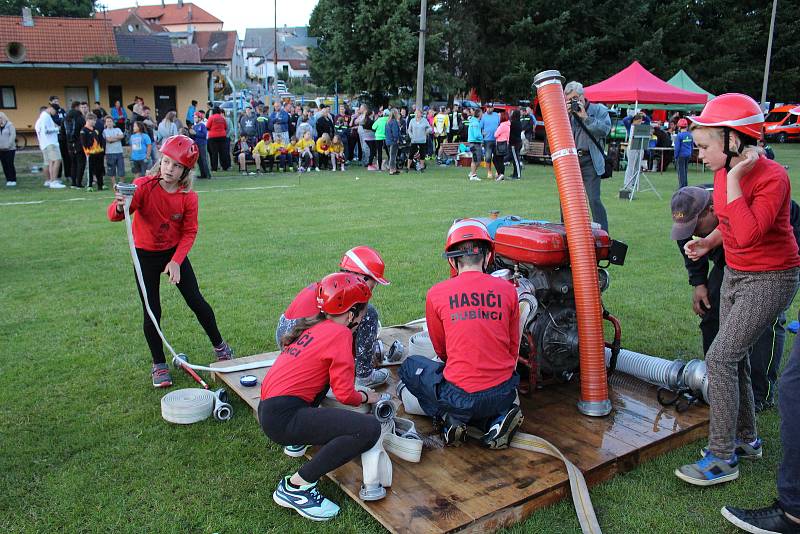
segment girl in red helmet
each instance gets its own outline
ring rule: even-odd
[[[797,288],[800,269],[800,258],[790,222],[790,183],[785,168],[759,154],[756,144],[760,138],[764,117],[759,105],[747,95],[725,94],[710,100],[699,117],[691,117],[694,141],[704,162],[714,173],[713,205],[720,224],[707,237],[693,240],[684,245],[687,256],[695,260],[722,244],[727,264],[721,289],[719,331],[706,356],[708,371],[710,411],[709,443],[700,461],[676,469],[675,475],[690,484],[705,486],[726,482],[738,478],[738,459],[743,458],[761,458],[762,452],[757,432],[748,351],[760,335],[790,303]]]
[[[273,495],[274,501],[281,506],[294,509],[302,516],[319,521],[331,519],[339,512],[339,506],[319,494],[316,484],[321,477],[372,448],[381,436],[381,426],[374,416],[343,409],[318,407],[330,386],[336,398],[343,404],[354,406],[380,401],[380,395],[372,391],[356,390],[354,386],[353,332],[362,318],[372,291],[358,276],[350,273],[333,273],[322,279],[315,290],[316,314],[298,320],[282,339],[282,351],[262,382],[258,416],[262,429],[269,439],[286,447],[284,452],[295,457],[302,457],[308,445],[320,445],[313,458],[290,476],[283,477]]]
[[[692,135],[688,130],[689,125],[687,119],[682,118],[678,120],[677,125],[679,132],[676,136],[674,142],[674,156],[678,175],[679,189],[688,186],[688,164],[692,154],[693,148],[693,139]]]
[[[197,146],[188,136],[178,135],[167,139],[163,145],[157,173],[141,177],[133,181],[137,187],[130,206],[133,217],[133,235],[151,310],[160,323],[161,312],[159,292],[161,274],[168,276],[169,282],[176,285],[208,336],[218,360],[231,359],[233,352],[219,332],[213,310],[203,297],[187,254],[193,245],[197,232],[198,196],[192,189],[193,169],[199,155]],[[153,359],[152,379],[153,386],[159,388],[172,386],[172,380],[166,363],[162,341],[145,310],[143,330]],[[107,211],[110,221],[124,221],[124,197],[118,191]]]
[[[375,307],[368,303],[364,316],[355,332],[355,344],[354,348],[356,369],[356,385],[366,387],[374,387],[384,384],[390,375],[385,369],[374,369],[373,364],[374,345],[378,337],[379,315]],[[389,285],[389,281],[384,278],[385,264],[379,253],[373,248],[366,246],[356,246],[346,252],[340,263],[340,271],[354,274],[359,278],[372,290],[378,285]],[[291,330],[300,318],[316,315],[317,311],[315,297],[319,282],[315,282],[299,292],[280,318],[276,331],[276,344],[281,347],[281,340],[287,332]]]

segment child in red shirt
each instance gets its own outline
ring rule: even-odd
[[[413,395],[426,414],[443,421],[444,440],[447,445],[457,445],[466,438],[466,424],[484,429],[482,445],[494,449],[505,449],[522,422],[522,414],[516,402],[516,388],[520,379],[515,372],[519,343],[519,308],[516,290],[507,280],[493,277],[483,271],[492,263],[493,243],[484,225],[478,221],[467,219],[454,223],[448,234],[445,255],[458,275],[431,287],[426,297],[426,317],[430,338],[436,353],[444,363],[433,361],[421,356],[409,356],[400,367],[399,374],[402,383],[398,387],[399,396]]]
[[[353,273],[335,273],[325,277],[316,288],[317,313],[313,316],[301,318],[281,340],[282,352],[267,374],[262,385],[258,414],[262,429],[270,440],[285,446],[285,453],[296,458],[304,455],[308,445],[322,445],[313,458],[292,475],[284,477],[273,494],[273,500],[281,506],[294,509],[302,516],[319,521],[331,519],[340,512],[338,505],[318,494],[317,485],[319,478],[372,448],[381,437],[381,426],[374,416],[343,409],[318,407],[329,386],[340,403],[355,406],[379,401],[380,396],[374,392],[354,389],[354,368],[352,332],[362,318],[371,294],[370,288]]]
[[[762,446],[757,434],[754,403],[750,376],[749,349],[762,333],[790,303],[797,288],[800,258],[790,222],[790,183],[784,167],[761,156],[756,147],[765,118],[758,104],[748,96],[739,94],[724,94],[708,102],[700,116],[691,117],[693,138],[703,161],[714,173],[714,208],[719,220],[718,227],[706,237],[689,241],[684,247],[688,257],[695,260],[722,244],[725,251],[726,265],[720,296],[719,331],[706,355],[708,374],[710,411],[709,443],[700,461],[676,469],[675,475],[691,484],[705,486],[726,482],[738,478],[738,458],[761,458]]]
[[[158,171],[155,175],[137,178],[133,182],[137,187],[130,206],[133,217],[133,234],[150,308],[160,324],[161,311],[159,294],[160,274],[168,275],[170,283],[176,285],[208,336],[218,360],[232,359],[233,352],[219,332],[213,310],[200,293],[195,275],[187,255],[195,240],[197,232],[198,196],[192,189],[193,171],[198,155],[196,144],[187,136],[179,135],[170,138],[164,143]],[[172,386],[172,380],[166,362],[161,338],[145,310],[144,317],[144,333],[153,358],[152,378],[153,386],[159,388]],[[110,221],[124,221],[124,197],[118,191],[107,211]]]

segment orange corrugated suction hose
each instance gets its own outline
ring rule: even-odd
[[[597,271],[597,263],[589,209],[570,123],[565,104],[562,85],[563,79],[558,71],[550,70],[539,73],[534,79],[541,108],[555,172],[567,235],[574,288],[578,325],[580,364],[581,396],[578,407],[581,413],[592,416],[605,416],[611,412],[605,365],[601,299]]]

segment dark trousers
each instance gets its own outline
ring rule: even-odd
[[[459,131],[457,130],[453,130],[451,129],[448,133],[447,138],[447,142],[451,143],[459,140]]]
[[[469,393],[455,385],[446,381],[443,375],[445,364],[441,362],[435,362],[423,356],[411,355],[400,366],[399,377],[413,395],[418,399],[420,406],[427,415],[444,420],[450,424],[468,424],[487,431],[489,424],[500,415],[505,415],[515,402],[516,396],[516,388],[519,382],[519,376],[515,373],[506,381],[498,385],[479,392]]]
[[[15,150],[0,150],[0,160],[5,178],[7,182],[16,182],[16,171],[14,162],[15,158]]]
[[[200,178],[211,178],[211,174],[209,170],[209,166],[208,164],[206,144],[197,144],[199,153],[198,163],[200,170]]]
[[[318,407],[297,397],[281,396],[259,401],[258,416],[262,430],[269,439],[281,445],[322,445],[314,457],[300,468],[298,473],[307,482],[315,482],[327,473],[334,470],[372,448],[381,437],[381,425],[372,414],[363,414],[343,409]]]
[[[499,155],[496,150],[493,156],[493,163],[498,175],[504,175],[505,171],[505,162],[506,154]]]
[[[87,187],[92,187],[94,181],[96,179],[98,190],[102,190],[104,183],[104,173],[105,169],[104,160],[104,154],[93,154],[88,156],[88,171],[89,169]]]
[[[439,151],[443,143],[447,142],[447,136],[446,134],[444,135],[437,135],[435,138],[435,152],[438,157],[438,155]]]
[[[384,151],[385,140],[375,140],[375,149],[377,158],[377,162],[378,170],[382,170]]]
[[[786,333],[785,329],[786,319],[785,309],[760,336],[750,350],[749,358],[751,369],[751,378],[754,400],[756,404],[770,403],[774,401],[775,386],[784,348]],[[710,271],[706,284],[710,307],[702,317],[699,325],[702,334],[704,354],[707,353],[719,330],[719,317],[720,293],[723,277],[723,270],[715,266]]]
[[[180,281],[177,286],[186,303],[196,316],[211,342],[215,347],[220,345],[223,340],[218,328],[213,310],[201,294],[191,263],[186,257],[180,267]],[[137,248],[137,253],[141,266],[143,279],[148,296],[148,301],[152,311],[160,326],[161,311],[160,298],[160,281],[162,273],[174,254],[175,248],[164,251],[148,251]],[[137,288],[143,306],[144,318],[143,329],[146,340],[151,352],[153,363],[165,363],[165,357],[162,342],[153,324],[144,307],[144,300],[137,282]]]
[[[676,165],[678,176],[678,188],[686,187],[688,184],[688,169],[689,157],[678,157],[676,161]]]
[[[509,142],[509,156],[513,169],[512,178],[521,178],[521,171],[520,156],[522,145],[522,141],[520,140]]]
[[[349,161],[356,159],[360,160],[363,159],[361,152],[360,140],[357,132],[350,134],[347,155]]]
[[[601,200],[601,179],[596,171],[590,155],[588,154],[580,157],[580,163],[582,178],[587,195],[593,221],[597,222],[606,231],[608,231],[608,220],[606,210]]]
[[[230,166],[230,156],[226,154],[227,138],[223,137],[217,138],[209,138],[207,147],[208,149],[211,170],[215,172],[218,171],[220,166],[226,171]]]
[[[66,178],[71,178],[72,165],[71,160],[68,144],[66,137],[58,136],[59,145],[59,149],[62,159],[62,164],[59,172],[59,176],[63,175]]]
[[[784,510],[795,517],[800,517],[800,423],[800,361],[800,335],[794,341],[789,359],[778,383],[779,392],[778,407],[781,419],[780,430],[783,458],[778,468],[777,481],[779,502]]]
[[[69,176],[71,177],[73,186],[81,187],[83,182],[83,177],[86,166],[86,158],[79,142],[69,141],[69,157],[71,166],[71,170]]]
[[[365,142],[368,148],[369,154],[368,161],[367,165],[373,165],[374,160],[376,155],[376,140],[367,140]]]

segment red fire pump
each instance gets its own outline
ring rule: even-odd
[[[521,376],[520,391],[527,394],[540,383],[570,381],[579,371],[579,340],[574,288],[566,230],[563,223],[525,222],[497,228],[495,236],[495,275],[507,278],[516,285],[520,304],[520,323],[521,335],[518,370]],[[608,233],[598,227],[592,229],[598,266],[599,289],[603,293],[609,286],[610,278],[606,268],[610,264],[623,265],[628,245],[611,239]],[[620,346],[620,322],[603,308],[603,318],[614,326],[614,340],[605,344],[612,350],[612,371]]]

